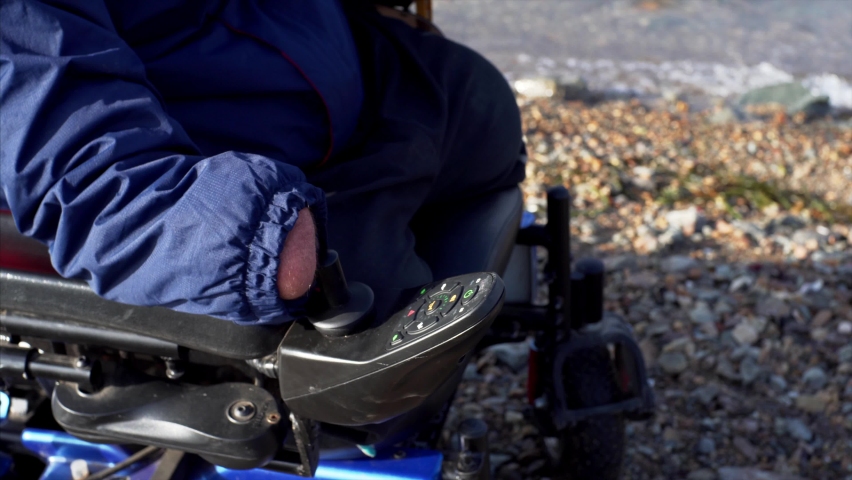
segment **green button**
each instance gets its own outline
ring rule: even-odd
[[[471,289],[469,290],[468,290],[464,293],[463,298],[467,299],[471,297],[474,293],[474,291],[475,290]]]
[[[420,292],[421,296],[423,294],[425,294],[426,290],[426,288],[423,288]]]

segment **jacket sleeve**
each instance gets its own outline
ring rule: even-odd
[[[169,307],[180,311],[210,315],[243,324],[265,324],[289,321],[302,301],[284,302],[277,293],[277,273],[280,251],[300,209],[310,207],[319,225],[326,221],[324,192],[308,183],[299,168],[261,156],[232,151],[205,158],[182,129],[165,111],[156,91],[148,83],[142,62],[116,32],[104,5],[96,0],[79,1],[65,6],[3,1],[0,10],[0,130],[0,185],[20,231],[48,244],[54,268],[63,276],[85,279],[98,294],[123,303]]]

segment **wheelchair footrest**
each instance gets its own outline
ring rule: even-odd
[[[241,469],[254,468],[265,464],[275,455],[279,444],[277,423],[282,419],[275,399],[263,389],[244,383],[227,383],[208,386],[179,385],[163,381],[149,379],[143,382],[119,386],[108,386],[93,394],[81,393],[75,384],[60,383],[55,388],[52,399],[53,414],[58,423],[70,433],[86,440],[104,443],[125,443],[151,445],[198,454],[209,462],[229,468]]]

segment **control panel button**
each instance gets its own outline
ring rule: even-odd
[[[459,284],[456,282],[446,282],[437,286],[429,295],[429,299],[439,298],[445,295]]]
[[[415,335],[426,331],[438,323],[438,316],[431,316],[425,318],[421,320],[416,320],[407,325],[406,328],[405,333],[411,335]]]
[[[404,337],[402,333],[400,332],[396,332],[392,337],[390,343],[391,347],[399,344],[403,342]]]
[[[435,298],[426,303],[425,311],[426,315],[431,315],[436,313],[440,311],[441,306],[443,303],[442,299]]]
[[[447,299],[443,302],[442,311],[444,316],[450,315],[450,313],[453,309],[461,297],[463,289],[460,285],[446,295]]]
[[[478,285],[472,285],[474,286],[469,286],[465,288],[462,297],[462,305],[466,305],[470,303],[476,295],[478,293],[479,287]]]

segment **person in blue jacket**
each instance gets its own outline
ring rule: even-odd
[[[299,314],[316,268],[316,230],[326,229],[330,246],[342,253],[348,277],[378,288],[415,286],[432,281],[430,267],[416,255],[410,221],[424,206],[459,200],[518,183],[524,176],[519,114],[512,93],[500,73],[479,55],[442,37],[377,14],[371,6],[344,6],[337,0],[296,1],[182,0],[131,2],[116,0],[1,0],[0,21],[0,207],[11,211],[19,231],[47,243],[54,268],[63,276],[85,279],[98,294],[123,303],[162,306],[248,324],[282,323]]]

